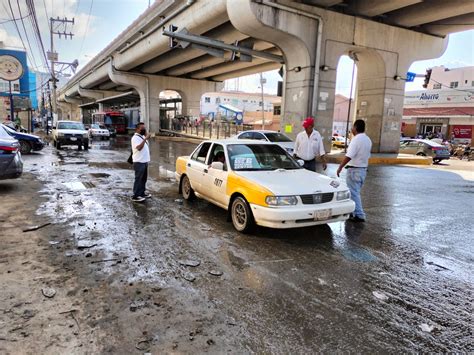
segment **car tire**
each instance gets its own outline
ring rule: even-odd
[[[420,152],[415,155],[419,156],[426,156],[426,154],[421,152]]]
[[[193,189],[192,188],[188,177],[185,175],[182,180],[181,183],[181,189],[182,195],[185,200],[190,201],[195,199],[195,194]]]
[[[21,140],[19,141],[20,145],[20,150],[21,154],[29,154],[31,152],[32,148],[31,144],[28,142],[24,140]]]
[[[60,142],[56,142],[56,147],[59,151],[61,148],[61,143]]]
[[[243,197],[239,196],[232,201],[231,208],[231,218],[234,228],[238,231],[244,233],[248,233],[254,228],[255,224],[253,216],[249,204]]]
[[[433,164],[438,164],[441,160],[442,159],[433,159]]]
[[[89,142],[85,142],[84,145],[83,144],[85,150],[88,150],[89,148]]]

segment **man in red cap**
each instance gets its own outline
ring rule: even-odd
[[[315,172],[322,173],[327,169],[327,165],[325,161],[325,152],[324,147],[320,133],[314,129],[314,120],[312,117],[308,117],[302,123],[304,130],[297,135],[295,143],[294,154],[295,158],[304,160],[304,168]]]

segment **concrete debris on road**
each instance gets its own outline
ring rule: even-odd
[[[210,274],[214,276],[222,276],[223,274],[223,272],[222,271],[214,270],[210,270],[209,273]]]
[[[77,245],[77,247],[79,250],[91,248],[97,246],[97,243],[83,242],[85,241],[79,241]]]
[[[53,298],[55,296],[56,292],[56,290],[52,288],[43,288],[42,291],[42,293],[45,297],[49,298]]]
[[[374,297],[380,300],[385,301],[389,300],[389,298],[385,293],[377,291],[373,291],[372,293]]]
[[[419,325],[420,329],[424,332],[426,332],[431,333],[436,327],[432,325],[430,325],[426,323],[423,323]]]
[[[186,281],[193,282],[194,282],[196,278],[193,274],[187,273],[188,274],[184,274],[183,277]]]
[[[179,260],[179,264],[183,266],[185,266],[196,267],[200,265],[200,261],[198,260]]]

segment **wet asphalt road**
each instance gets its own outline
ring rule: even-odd
[[[57,151],[50,147],[39,153],[25,156],[25,170],[38,176],[46,184],[42,194],[49,199],[37,213],[47,215],[55,221],[68,223],[78,241],[96,238],[88,227],[95,225],[100,232],[100,247],[106,255],[123,255],[140,260],[140,264],[111,270],[105,267],[99,272],[119,273],[118,277],[155,283],[172,288],[194,308],[191,312],[205,311],[218,314],[224,326],[231,329],[226,337],[229,345],[246,352],[305,353],[318,351],[383,352],[431,351],[435,352],[472,351],[474,258],[473,239],[474,183],[450,172],[395,166],[375,166],[370,168],[362,195],[368,219],[366,224],[340,223],[315,227],[280,231],[260,228],[252,235],[238,234],[226,219],[226,212],[204,201],[181,202],[174,179],[174,163],[177,156],[189,154],[196,145],[171,141],[152,142],[149,189],[155,197],[144,205],[132,204],[130,198],[133,172],[127,163],[129,145],[126,136],[112,141],[94,141],[89,151],[78,151],[74,148]],[[200,260],[201,266],[192,269],[179,264],[182,259]],[[223,272],[221,277],[209,275],[209,269]],[[333,176],[337,167],[332,164],[328,174]],[[86,220],[82,227],[77,220]],[[195,277],[195,282],[185,281]]]

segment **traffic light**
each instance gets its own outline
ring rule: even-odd
[[[169,37],[169,47],[172,48],[177,48],[179,45],[178,41],[174,38],[173,37]],[[178,27],[173,25],[169,25],[169,31],[172,32],[176,32],[178,29]]]
[[[432,69],[427,69],[426,72],[424,80],[423,88],[427,88],[429,83],[432,71]]]

